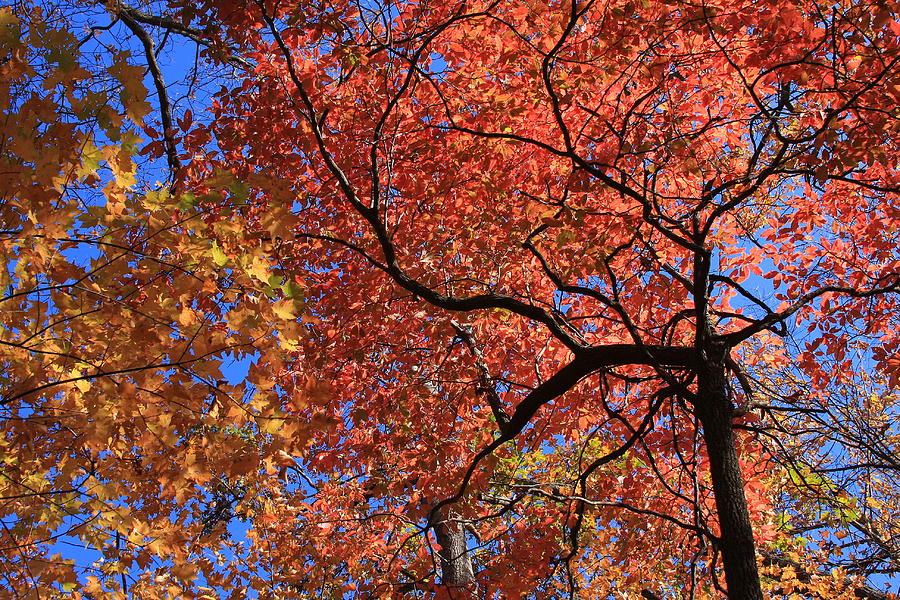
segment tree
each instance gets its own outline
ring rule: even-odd
[[[169,556],[166,570],[187,578],[196,570],[177,523],[190,522],[197,534],[215,526],[238,494],[237,477],[254,468],[259,445],[248,429],[257,427],[256,416],[240,402],[244,385],[228,385],[221,361],[254,353],[265,364],[267,352],[291,342],[286,328],[277,340],[267,334],[289,306],[238,298],[254,285],[244,271],[220,269],[223,258],[208,238],[189,195],[177,194],[170,185],[143,180],[148,174],[160,178],[160,170],[141,168],[141,127],[150,107],[142,80],[144,69],[123,52],[98,54],[84,51],[91,41],[49,9],[0,7],[0,108],[0,173],[0,245],[4,256],[0,305],[0,404],[4,440],[0,449],[0,503],[3,593],[15,597],[40,597],[75,590],[97,595],[110,580],[124,592],[140,590],[144,579],[159,593],[147,556]],[[96,550],[97,561],[86,569],[61,552],[75,540]],[[130,581],[126,576],[132,562],[146,573]],[[270,423],[263,414],[259,426],[264,430]]]
[[[233,408],[179,408],[176,392],[156,391],[172,421],[146,427],[204,473],[183,486],[161,469],[148,474],[174,497],[146,515],[179,514],[180,535],[154,547],[138,535],[126,541],[135,557],[176,553],[173,588],[212,594],[251,586],[277,597],[401,597],[435,593],[455,597],[663,597],[685,589],[693,597],[763,598],[763,593],[854,594],[868,570],[822,572],[805,566],[830,548],[791,537],[785,515],[813,520],[825,494],[834,496],[825,536],[856,521],[870,541],[894,542],[858,513],[859,486],[834,494],[835,478],[816,472],[821,457],[855,466],[853,453],[824,449],[814,422],[887,457],[877,467],[894,469],[893,394],[900,372],[896,356],[899,275],[897,247],[898,36],[897,3],[585,2],[171,2],[139,9],[116,2],[95,23],[123,27],[140,43],[156,93],[158,126],[144,122],[145,155],[165,160],[173,176],[169,197],[199,238],[186,248],[183,228],[159,251],[204,256],[190,271],[200,288],[234,277],[230,291],[215,287],[211,321],[222,321],[223,342],[191,355],[203,359],[239,342],[260,353],[243,390],[225,389]],[[207,61],[236,68],[196,122],[170,101],[152,37],[189,39]],[[237,515],[251,522],[247,552],[232,544],[222,524]],[[861,428],[831,418],[859,405],[862,389],[873,396]],[[173,367],[152,350],[137,357],[143,374]],[[155,588],[139,561],[131,592]],[[144,509],[141,501],[118,487],[106,498]],[[879,563],[897,569],[890,551]],[[97,353],[82,343],[79,357]],[[140,269],[123,261],[125,276]]]

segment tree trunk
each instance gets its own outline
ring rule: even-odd
[[[744,483],[736,450],[732,427],[732,406],[726,392],[726,378],[723,352],[718,356],[707,356],[705,361],[699,366],[699,397],[695,408],[703,428],[703,436],[709,459],[711,475],[721,533],[719,543],[728,591],[729,600],[763,600],[757,566],[752,527],[743,487]]]
[[[462,588],[469,586],[474,578],[471,559],[467,545],[464,527],[460,522],[454,520],[447,510],[448,516],[435,524],[434,528],[438,544],[441,546],[439,553],[441,568],[441,581],[444,586]]]

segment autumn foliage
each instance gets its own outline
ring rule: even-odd
[[[900,568],[899,428],[900,344],[900,6],[897,2],[463,1],[170,0],[132,5],[72,0],[0,7],[0,243],[4,257],[0,303],[0,590],[9,597],[144,598],[855,598],[886,600]]]

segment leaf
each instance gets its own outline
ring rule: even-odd
[[[273,303],[272,308],[273,313],[279,318],[288,321],[295,319],[298,313],[294,299],[282,299],[284,300],[277,301]]]
[[[268,283],[270,277],[269,268],[269,263],[265,258],[255,256],[250,259],[250,263],[247,269],[248,273],[259,281]]]
[[[212,241],[211,254],[213,261],[215,265],[221,267],[226,265],[229,260],[227,256],[222,249],[221,249],[216,241]]]

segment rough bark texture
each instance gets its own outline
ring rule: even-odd
[[[719,543],[728,591],[729,600],[763,600],[757,566],[752,527],[743,487],[744,483],[736,450],[732,427],[732,406],[726,392],[726,380],[724,360],[708,356],[706,364],[700,365],[699,394],[696,410],[703,427],[703,435],[709,458],[711,475],[721,533]]]
[[[442,584],[451,587],[466,587],[472,583],[474,577],[471,559],[468,550],[464,528],[462,524],[448,517],[434,525],[437,541],[440,546],[439,554],[441,566],[441,578]]]

